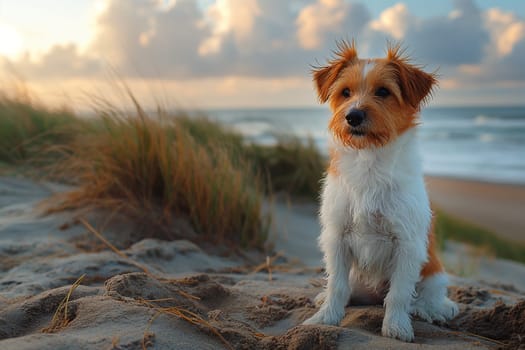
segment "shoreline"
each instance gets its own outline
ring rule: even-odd
[[[431,202],[438,208],[446,213],[463,220],[468,223],[473,224],[493,232],[502,238],[521,243],[525,243],[525,185],[498,183],[441,176],[434,176],[426,175],[425,180]]]
[[[438,174],[428,173],[424,172],[424,178],[437,178],[446,180],[450,180],[468,182],[472,182],[481,184],[492,185],[510,186],[517,187],[521,187],[525,188],[525,182],[512,182],[512,180],[506,181],[502,179],[478,178],[470,177],[466,175],[465,176],[457,175]]]

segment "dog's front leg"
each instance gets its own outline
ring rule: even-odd
[[[338,325],[344,316],[345,312],[345,307],[349,300],[351,292],[351,288],[349,284],[349,274],[351,262],[350,251],[346,242],[345,244],[343,234],[327,227],[323,229],[320,239],[320,244],[324,254],[324,258],[326,266],[327,282],[324,301],[318,312],[304,322],[304,324],[319,324]]]
[[[409,312],[412,300],[415,293],[415,286],[419,278],[421,266],[425,258],[419,256],[421,249],[417,249],[413,244],[401,241],[399,242],[392,262],[394,267],[391,277],[389,291],[384,301],[385,307],[385,315],[382,327],[382,334],[387,337],[397,338],[403,341],[410,342],[414,340],[414,334]]]

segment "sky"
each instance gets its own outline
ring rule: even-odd
[[[415,62],[440,75],[440,86],[431,105],[437,106],[494,105],[525,105],[525,2],[521,0],[388,1],[300,0],[119,0],[0,0],[0,79],[4,91],[21,79],[43,102],[72,105],[79,110],[87,106],[86,95],[97,94],[110,98],[119,98],[115,86],[115,78],[124,80],[145,104],[160,102],[187,108],[236,108],[309,107],[318,105],[310,75],[311,65],[324,65],[338,39],[355,38],[360,58],[383,56],[387,40],[402,42]]]

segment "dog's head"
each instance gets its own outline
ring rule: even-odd
[[[416,125],[418,113],[421,106],[431,94],[433,88],[437,82],[436,76],[425,72],[418,67],[410,64],[408,57],[403,55],[403,50],[397,45],[388,45],[387,54],[385,58],[359,59],[354,43],[341,42],[335,56],[326,66],[314,69],[313,77],[321,103],[328,101],[333,114],[329,124],[329,128],[333,134],[343,145],[357,149],[382,146],[393,140],[399,135]]]

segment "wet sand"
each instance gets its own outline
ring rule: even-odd
[[[430,198],[433,204],[445,212],[468,222],[490,230],[505,238],[525,244],[525,186],[492,183],[441,177],[433,177],[427,176],[426,181]]]

